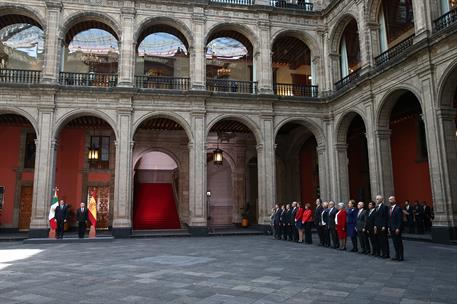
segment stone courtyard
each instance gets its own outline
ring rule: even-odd
[[[405,241],[405,261],[400,263],[349,252],[342,252],[313,245],[304,245],[283,241],[276,241],[267,236],[232,236],[224,237],[189,238],[183,237],[117,240],[111,242],[89,243],[23,244],[19,242],[0,242],[0,304],[21,303],[197,303],[201,304],[236,303],[399,303],[457,303],[457,266],[455,262],[457,247],[417,241]]]

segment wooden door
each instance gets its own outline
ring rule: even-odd
[[[21,186],[20,205],[19,226],[19,230],[29,230],[31,218],[32,209],[33,187],[31,186]]]

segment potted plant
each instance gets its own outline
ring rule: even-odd
[[[249,204],[247,204],[245,208],[242,210],[241,215],[241,227],[243,227],[245,228],[249,226],[249,218],[250,214],[249,209]]]

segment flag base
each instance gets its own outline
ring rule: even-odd
[[[95,238],[96,236],[96,231],[94,225],[91,225],[89,233],[89,238]]]
[[[48,238],[53,239],[57,238],[56,237],[56,230],[51,228],[49,231]]]

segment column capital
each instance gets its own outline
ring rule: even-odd
[[[45,0],[46,7],[49,9],[53,9],[58,10],[60,11],[63,7],[63,3],[61,1],[57,1],[47,0],[46,2]]]
[[[375,131],[375,135],[380,138],[389,138],[391,134],[391,130],[389,129],[376,129]]]
[[[259,152],[263,150],[264,146],[263,144],[257,144],[256,146],[256,150]]]
[[[343,143],[336,143],[338,144],[334,144],[334,147],[337,152],[343,152],[347,151],[347,149],[348,145]]]
[[[437,110],[436,111],[437,117],[442,119],[445,120],[454,120],[457,113],[457,109],[456,109],[452,107],[444,107]]]

